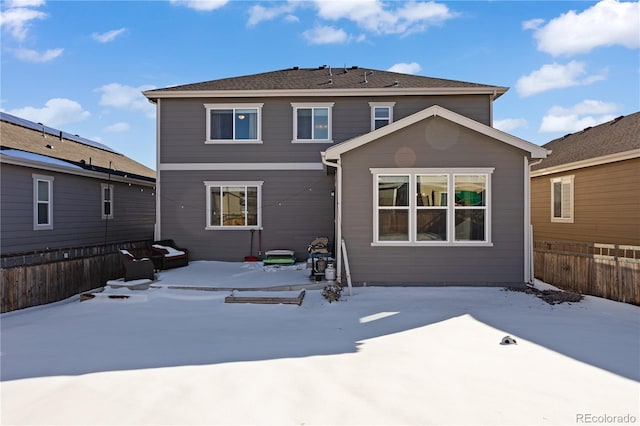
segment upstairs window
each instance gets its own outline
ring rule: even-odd
[[[574,198],[573,194],[574,188],[574,175],[557,178],[551,178],[551,221],[556,222],[573,223],[574,219],[573,218],[574,211],[573,210]]]
[[[371,131],[376,130],[393,122],[393,107],[396,103],[389,103],[369,102],[371,109]]]
[[[300,103],[292,103],[294,128],[293,133],[294,137],[293,142],[325,142],[330,143],[332,138],[332,133],[331,129],[332,123],[332,111],[333,103],[308,104]]]
[[[205,181],[206,193],[207,216],[206,221],[206,229],[259,229],[261,225],[261,192],[262,182],[219,182]]]
[[[206,124],[206,143],[261,143],[261,112],[263,104],[204,104],[207,111]]]
[[[374,228],[373,245],[491,245],[490,226],[490,179],[493,169],[371,169],[374,179]]]
[[[42,175],[33,174],[33,222],[34,230],[49,230],[53,229],[53,185],[54,177]]]
[[[113,185],[103,184],[101,185],[102,203],[101,202],[102,210],[102,220],[109,219],[113,219]]]

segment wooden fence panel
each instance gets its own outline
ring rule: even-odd
[[[56,253],[44,253],[26,256],[19,255],[33,264],[18,265],[20,259],[4,257],[3,262],[10,266],[0,269],[0,296],[1,300],[0,309],[2,313],[62,300],[80,293],[104,286],[108,280],[115,279],[123,276],[123,267],[121,257],[117,250],[116,245],[131,249],[140,248],[149,242],[128,242],[115,245],[72,249],[64,249],[79,253],[78,258],[64,259]],[[33,265],[34,259],[41,262]]]
[[[534,247],[534,274],[536,278],[565,290],[607,298],[613,300],[640,305],[640,247],[585,243],[536,241]]]

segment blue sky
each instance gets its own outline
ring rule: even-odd
[[[338,1],[226,1],[222,0],[164,1],[79,1],[1,0],[1,44],[0,110],[100,142],[148,166],[155,169],[155,108],[141,94],[141,90],[276,70],[291,67],[356,66],[510,87],[509,91],[494,103],[494,126],[537,144],[640,110],[640,3],[623,1],[389,1],[368,0]]]

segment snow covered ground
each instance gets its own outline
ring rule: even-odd
[[[378,287],[354,288],[352,297],[345,290],[340,301],[329,304],[318,290],[307,290],[303,305],[224,304],[231,291],[205,291],[173,288],[177,286],[244,288],[312,284],[303,265],[264,269],[260,263],[193,262],[187,267],[163,272],[148,290],[108,289],[101,296],[80,303],[78,296],[58,303],[1,315],[1,424],[7,424],[437,424],[562,424],[640,422],[640,308],[589,296],[579,303],[550,305],[530,294],[494,288],[384,288]],[[507,334],[518,340],[516,345],[499,344]],[[129,295],[128,299],[109,299],[109,295]]]

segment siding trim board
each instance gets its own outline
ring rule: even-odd
[[[162,163],[158,165],[158,170],[169,171],[215,171],[248,170],[311,170],[315,171],[324,169],[322,162],[312,163]]]
[[[325,153],[327,159],[337,159],[342,154],[385,136],[430,117],[440,117],[474,131],[528,152],[532,158],[546,158],[549,152],[544,148],[491,127],[483,124],[442,107],[434,105],[374,131],[338,144],[327,149]]]
[[[362,97],[383,96],[432,95],[454,95],[482,94],[489,95],[494,99],[506,92],[507,88],[497,87],[489,87],[433,88],[404,88],[390,87],[383,89],[325,89],[314,91],[310,93],[315,97],[331,97],[358,96]],[[225,98],[234,97],[238,98],[253,97],[281,97],[310,96],[309,89],[275,89],[273,90],[204,90],[198,91],[186,90],[162,92],[142,92],[146,97],[153,101],[163,98]]]
[[[607,155],[560,165],[536,170],[531,172],[531,177],[536,177],[568,171],[572,170],[600,165],[637,158],[640,158],[640,149],[636,149],[628,151]]]

